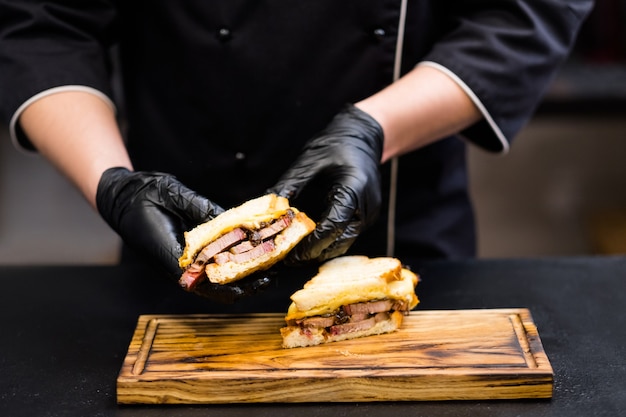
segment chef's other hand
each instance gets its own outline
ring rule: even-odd
[[[373,223],[379,213],[381,199],[379,163],[381,159],[384,136],[382,128],[370,115],[352,105],[347,105],[341,112],[337,114],[326,128],[306,144],[300,156],[270,191],[290,199],[297,197],[307,184],[313,180],[322,178],[329,186],[326,205],[315,230],[302,241],[289,255],[288,263],[299,264],[311,261],[323,261],[344,254],[363,230]]]
[[[183,185],[172,175],[153,172],[132,172],[125,168],[117,167],[106,170],[99,181],[96,198],[97,207],[101,216],[129,247],[164,269],[168,276],[176,281],[180,278],[182,271],[179,266],[178,259],[182,253],[184,240],[184,232],[199,224],[207,221],[224,211],[222,207],[199,195]],[[216,286],[206,285],[194,292],[206,298],[223,303],[231,303],[244,296],[250,295],[263,288],[269,283],[269,278],[264,276],[241,286]]]

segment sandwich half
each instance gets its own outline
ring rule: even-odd
[[[365,256],[342,256],[329,261],[321,265],[316,275],[290,297],[292,301],[285,318],[286,326],[280,329],[284,348],[303,347],[392,332],[400,328],[404,316],[419,303],[415,293],[418,277],[415,273],[404,267],[398,259],[390,257],[369,258]]]
[[[314,230],[316,225],[306,214],[291,206],[286,198],[271,194],[266,194],[227,211],[185,233],[185,247],[182,255],[179,259],[179,265],[183,271],[179,283],[184,288],[192,292],[196,285],[206,279],[213,283],[226,284],[239,280],[257,271],[268,269],[284,258],[303,238]]]

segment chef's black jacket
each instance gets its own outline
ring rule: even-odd
[[[225,208],[236,205],[270,188],[296,157],[305,141],[325,126],[344,103],[354,103],[382,89],[416,65],[432,65],[448,74],[469,94],[485,118],[462,133],[399,158],[395,215],[395,254],[399,257],[462,257],[475,255],[474,223],[467,182],[465,152],[468,141],[493,152],[507,152],[511,138],[526,124],[558,67],[571,48],[582,20],[590,10],[592,1],[524,0],[407,0],[220,0],[20,1],[0,0],[0,110],[16,142],[28,148],[28,141],[20,131],[18,117],[27,105],[44,95],[75,88],[90,91],[115,104],[123,124],[129,152],[136,170],[154,170],[175,174],[182,182]],[[385,200],[379,222],[360,237],[351,252],[378,256],[386,253],[388,198],[391,178],[389,162],[382,167]],[[324,195],[312,188],[293,204],[315,216]]]

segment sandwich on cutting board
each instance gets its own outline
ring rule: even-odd
[[[365,256],[342,256],[329,261],[321,265],[316,275],[290,297],[292,301],[285,318],[287,326],[280,329],[284,348],[304,347],[392,332],[400,328],[404,316],[419,303],[415,293],[418,277],[415,273],[404,267],[398,259],[390,257],[369,258]]]

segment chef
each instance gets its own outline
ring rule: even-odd
[[[0,110],[17,147],[39,152],[69,178],[136,255],[147,257],[173,275],[179,273],[176,259],[181,253],[182,232],[248,199],[270,191],[289,197],[294,205],[317,219],[318,227],[292,254],[292,263],[320,261],[346,253],[431,259],[475,256],[475,232],[466,171],[466,146],[473,145],[495,153],[506,153],[515,134],[526,124],[574,42],[579,28],[592,6],[592,1],[482,1],[352,0],[94,1],[0,0]],[[235,296],[247,292],[240,287],[231,288]],[[201,295],[212,296],[213,287]]]

